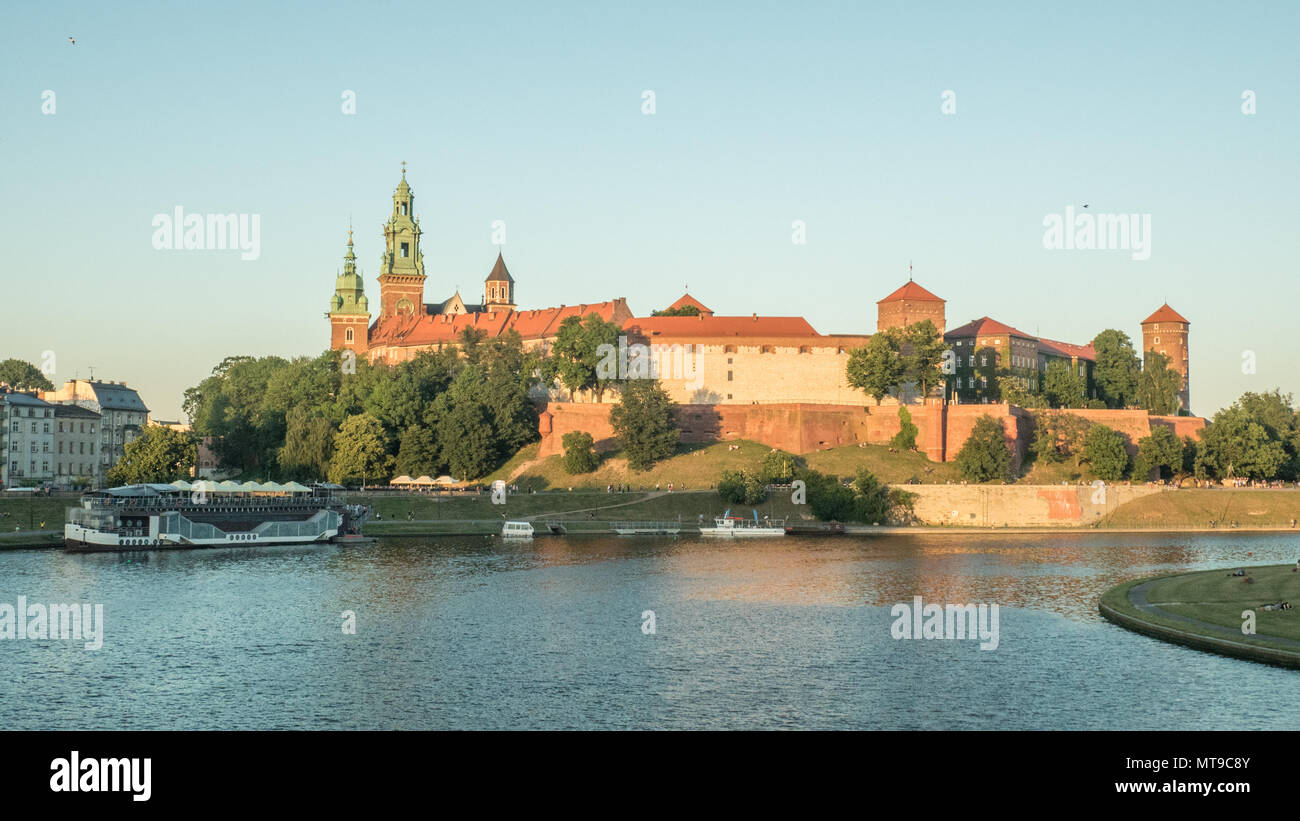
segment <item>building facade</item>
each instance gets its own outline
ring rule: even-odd
[[[0,389],[0,418],[3,422],[3,434],[0,439],[5,455],[4,465],[0,472],[0,484],[4,487],[18,487],[45,484],[53,479],[53,466],[55,462],[55,407],[31,393]]]
[[[103,481],[99,454],[101,414],[82,406],[70,404],[54,404],[55,430],[55,458],[54,483],[62,485],[83,485],[100,486]]]
[[[125,446],[139,436],[148,422],[149,411],[136,391],[122,382],[75,379],[67,381],[59,390],[42,392],[41,398],[49,403],[75,405],[99,413],[101,418],[98,425],[99,437],[96,450],[99,461],[98,470],[100,476],[106,476],[108,472],[123,457]]]

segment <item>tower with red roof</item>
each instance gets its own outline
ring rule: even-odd
[[[1146,352],[1154,350],[1169,357],[1169,366],[1181,374],[1182,382],[1178,397],[1181,409],[1190,409],[1189,368],[1189,347],[1188,342],[1190,322],[1166,303],[1142,322],[1144,361]]]
[[[878,302],[877,332],[891,328],[903,327],[929,319],[942,337],[945,329],[945,301],[909,279],[908,282],[883,299]]]

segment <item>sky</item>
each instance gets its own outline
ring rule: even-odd
[[[821,333],[874,333],[877,302],[909,277],[946,300],[949,329],[985,314],[1029,333],[1081,344],[1110,327],[1141,341],[1140,322],[1166,301],[1190,320],[1192,411],[1209,416],[1247,390],[1300,391],[1292,345],[1299,292],[1297,183],[1300,179],[1300,3],[1271,3],[502,3],[213,4],[8,2],[0,26],[0,232],[6,278],[0,324],[0,355],[53,365],[53,382],[91,374],[136,386],[155,418],[180,419],[183,395],[227,355],[316,355],[328,347],[327,311],[351,223],[368,296],[377,307],[382,231],[404,160],[422,227],[428,303],[459,292],[476,302],[496,256],[492,224],[505,222],[504,252],[523,309],[625,298],[637,316],[666,306],[688,291],[721,315],[803,315]],[[155,218],[185,212],[257,216],[261,243],[255,260],[235,250],[155,249]],[[1044,248],[1045,219],[1086,205],[1088,213],[1150,217],[1149,258],[1127,249]]]

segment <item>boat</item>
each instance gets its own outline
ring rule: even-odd
[[[713,527],[700,527],[701,535],[717,537],[757,537],[784,536],[786,533],[784,520],[774,523],[770,519],[760,523],[755,509],[753,521],[740,517],[731,517],[729,509],[720,517],[715,518]]]
[[[611,529],[614,533],[624,536],[657,535],[676,535],[680,533],[681,523],[676,521],[630,521],[626,522],[611,522]]]
[[[338,485],[271,484],[198,482],[193,485],[180,481],[174,484],[136,484],[99,490],[81,496],[79,507],[68,508],[64,530],[65,549],[76,552],[321,543],[333,541],[344,534],[358,533],[368,511],[364,505],[347,505],[334,496]]]
[[[526,521],[506,521],[503,526],[501,534],[502,538],[532,539],[534,535],[534,529],[532,524]]]
[[[838,522],[830,522],[826,523],[815,523],[787,524],[784,529],[787,535],[842,535],[846,533],[845,524]]]

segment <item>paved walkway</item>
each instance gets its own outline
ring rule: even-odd
[[[1185,624],[1204,635],[1217,636],[1227,639],[1234,639],[1239,642],[1244,638],[1240,628],[1231,628],[1202,621],[1185,615],[1164,610],[1160,605],[1150,603],[1146,597],[1150,586],[1161,579],[1156,579],[1133,586],[1128,592],[1129,603],[1142,612]],[[1300,641],[1281,637],[1256,635],[1250,637],[1259,640],[1265,640],[1279,648],[1300,651]]]

